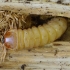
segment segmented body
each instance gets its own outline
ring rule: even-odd
[[[34,26],[31,28],[26,29],[22,30],[21,29],[15,30],[17,29],[9,30],[9,31],[5,33],[4,37],[5,39],[5,43],[4,43],[7,48],[16,49],[22,49],[26,48],[29,49],[35,47],[40,47],[46,45],[48,43],[50,43],[61,37],[61,36],[65,31],[67,27],[67,23],[66,19],[62,18],[55,18],[51,19],[48,23],[41,25],[40,25],[37,27]]]

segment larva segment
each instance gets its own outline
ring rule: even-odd
[[[30,39],[29,35],[28,30],[24,30],[24,41],[23,41],[25,45],[25,48],[29,48]],[[21,36],[21,35],[20,34],[20,36]],[[32,36],[32,35],[31,34],[31,36]]]
[[[32,29],[28,28],[30,29],[27,30],[30,38],[30,42],[29,46],[30,44],[29,48],[33,48],[35,44],[34,36],[35,38],[35,36],[33,32],[32,33]]]
[[[56,35],[56,39],[57,39],[62,35],[63,31],[61,27],[58,23],[58,21],[53,22],[55,21],[51,21],[47,23],[49,24],[48,25],[52,26],[56,31],[57,37]]]
[[[35,27],[32,27],[32,30],[34,34],[35,46],[35,47],[39,47],[41,42],[40,33],[37,27],[33,26]]]
[[[46,44],[46,42],[47,44],[49,39],[48,35],[49,37],[48,33],[43,26],[38,26],[39,31],[41,36],[40,35],[41,41],[40,46],[42,46]]]
[[[24,31],[20,29],[18,29],[18,40],[19,38],[18,43],[18,48],[21,49],[25,48],[24,39]],[[20,42],[20,43],[19,44],[19,42]],[[23,47],[22,48],[22,46],[23,46]]]
[[[54,23],[56,21],[57,22],[58,20],[58,23],[61,27],[63,29],[63,33],[64,33],[67,27],[67,22],[64,18],[60,18],[56,19],[58,18],[53,18]]]
[[[29,49],[30,48],[42,46],[47,44],[48,43],[49,43],[57,39],[63,34],[67,27],[67,21],[63,18],[54,18],[47,23],[48,24],[43,24],[41,27],[41,25],[37,27],[33,27],[26,30],[27,29],[23,30],[19,29],[20,30],[14,30],[14,29],[9,31],[5,33],[4,37],[5,39],[5,43],[4,43],[7,48],[11,48],[22,49],[26,48]]]
[[[48,30],[48,36],[49,38],[48,43],[53,42],[56,38],[56,32],[54,28],[49,25],[44,24],[43,27],[44,27],[47,32]]]

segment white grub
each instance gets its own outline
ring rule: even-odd
[[[29,49],[38,47],[43,46],[47,44],[52,42],[61,37],[61,36],[65,31],[67,28],[67,23],[66,19],[62,18],[55,18],[51,19],[48,23],[46,21],[46,24],[40,25],[37,27],[33,26],[32,28],[21,30],[22,29],[15,30],[13,29],[8,31],[15,34],[15,36],[18,36],[14,39],[12,40],[15,41],[16,39],[16,43],[17,44],[13,43],[13,47],[15,47],[13,49],[21,50],[25,48],[25,49]],[[9,43],[10,47],[12,47],[11,42],[6,42],[5,40],[5,44],[9,45],[6,43]],[[5,37],[7,34],[8,33],[5,33]],[[18,48],[15,48],[16,47]]]

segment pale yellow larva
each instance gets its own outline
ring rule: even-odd
[[[55,18],[51,19],[48,23],[41,25],[40,25],[37,27],[33,26],[32,28],[21,30],[22,29],[14,30],[16,29],[10,30],[9,31],[5,33],[4,37],[5,39],[5,43],[4,43],[7,48],[10,48],[13,49],[11,48],[16,49],[14,48],[19,49],[25,49],[23,48],[29,49],[35,47],[40,47],[46,45],[48,43],[50,43],[54,41],[59,38],[60,38],[60,37],[65,31],[67,27],[67,22],[65,18]]]

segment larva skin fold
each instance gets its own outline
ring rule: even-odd
[[[28,49],[36,47],[40,47],[52,42],[61,37],[61,36],[65,31],[67,27],[67,22],[65,18],[63,18],[57,17],[59,18],[54,18],[49,21],[48,23],[41,25],[37,26],[39,27],[32,26],[34,27],[22,30],[20,29],[16,30],[18,29],[13,29],[6,32],[4,36],[5,42],[6,43],[4,43],[7,48],[10,49],[10,48],[13,49],[19,49],[17,50],[21,49],[25,49],[24,48]]]

